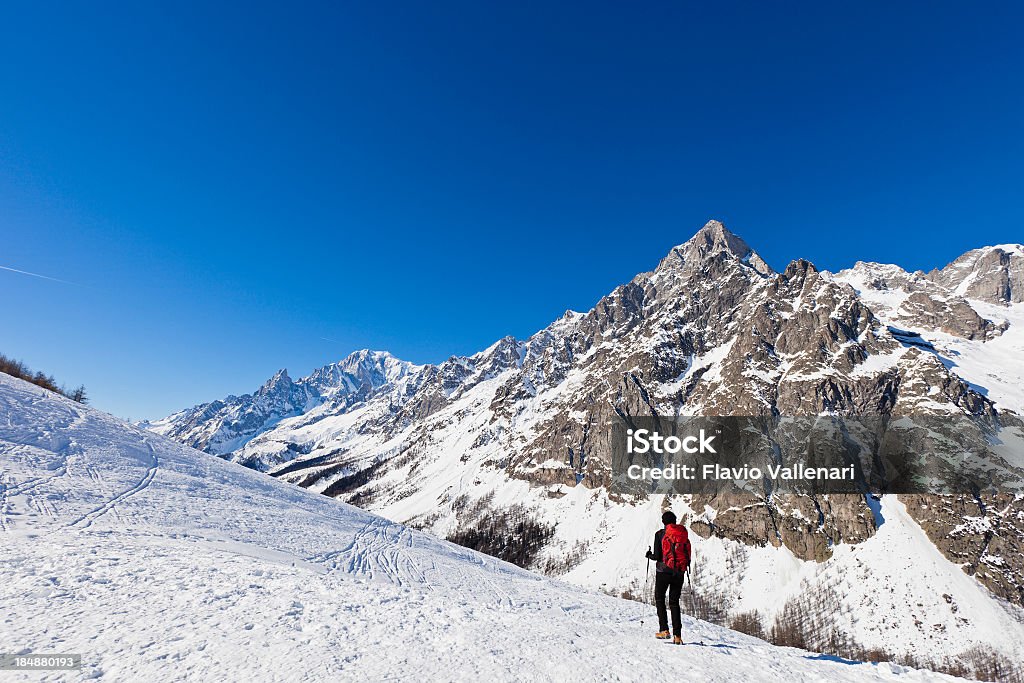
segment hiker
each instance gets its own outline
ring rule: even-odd
[[[666,527],[655,534],[653,550],[649,547],[646,555],[647,559],[656,561],[655,597],[659,622],[659,631],[655,637],[659,639],[669,639],[668,618],[665,601],[666,591],[668,591],[672,618],[673,635],[672,644],[682,644],[681,629],[680,599],[685,573],[689,565],[690,557],[690,545],[687,531],[684,526],[677,524],[676,515],[669,509],[662,514],[662,522]]]

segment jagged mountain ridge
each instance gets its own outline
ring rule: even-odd
[[[306,377],[293,381],[285,369],[281,369],[255,392],[241,396],[232,396],[181,411],[161,420],[143,423],[146,428],[170,437],[192,447],[218,455],[230,454],[242,447],[253,437],[271,429],[282,419],[307,412],[315,406],[328,405],[335,411],[343,411],[353,404],[366,400],[380,387],[393,385],[418,368],[411,363],[399,360],[386,352],[361,350],[338,362],[321,367]]]
[[[488,513],[522,505],[555,530],[541,554],[530,562],[563,572],[570,580],[615,591],[635,588],[640,577],[614,549],[654,520],[635,516],[642,507],[608,494],[610,435],[598,427],[621,415],[883,413],[940,412],[1001,415],[1024,405],[1011,386],[1024,374],[1012,355],[1020,341],[1021,247],[1011,245],[977,250],[926,276],[868,263],[833,275],[799,259],[777,274],[741,239],[713,220],[650,271],[615,289],[587,313],[569,313],[523,342],[507,337],[481,353],[432,365],[407,367],[399,379],[345,394],[343,401],[280,402],[286,410],[272,417],[255,409],[208,404],[160,421],[158,431],[212,451],[251,429],[252,433],[225,457],[445,536],[488,524]],[[880,520],[870,501],[854,496],[778,497],[767,500],[653,500],[693,515],[697,534],[750,548],[774,548],[799,560],[828,564],[838,546],[865,542],[876,534]],[[1021,603],[1021,501],[1014,499],[990,505],[938,498],[907,508],[944,554],[1000,597]],[[749,587],[724,581],[720,593],[728,613],[750,604]],[[974,360],[993,349],[1005,354],[995,384]],[[264,416],[269,429],[234,426],[234,414]],[[886,642],[881,632],[850,627],[859,643]],[[922,644],[935,637],[920,627]],[[757,605],[767,620],[773,608]],[[751,572],[761,560],[746,559]],[[770,572],[782,560],[766,561]],[[786,591],[774,590],[781,605]]]

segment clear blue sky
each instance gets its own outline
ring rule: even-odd
[[[281,366],[299,375],[361,347],[384,349],[419,363],[477,351],[507,333],[524,338],[570,308],[584,311],[611,288],[647,268],[712,217],[721,218],[777,268],[798,256],[834,270],[864,258],[929,269],[981,244],[1024,241],[1024,54],[1020,3],[628,3],[472,2],[211,3],[16,3],[5,6],[0,31],[0,266],[48,275],[72,285],[0,270],[4,310],[0,349],[71,384],[86,383],[95,405],[126,418],[156,417],[198,402],[254,389]]]

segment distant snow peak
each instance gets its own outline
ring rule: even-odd
[[[352,353],[342,360],[315,370],[305,381],[310,385],[322,391],[331,393],[335,390],[355,391],[361,388],[374,389],[399,379],[409,373],[415,366],[411,363],[397,359],[388,352],[363,349]]]

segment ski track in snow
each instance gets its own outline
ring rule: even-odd
[[[152,463],[138,483],[105,502],[101,505],[68,524],[68,526],[74,527],[87,528],[92,525],[94,521],[107,512],[111,511],[114,507],[128,498],[145,490],[151,483],[156,476],[159,465],[159,459],[155,450],[148,440],[143,440],[150,453]],[[93,481],[99,481],[100,477],[95,469],[87,466],[87,473]]]
[[[952,680],[944,676],[889,664],[851,664],[790,648],[783,648],[684,616],[684,648],[653,640],[656,618],[651,606],[609,597],[543,577],[150,434],[55,395],[40,396],[29,384],[0,375],[0,495],[0,517],[3,521],[0,570],[0,652],[72,652],[84,655],[81,672],[3,673],[3,680],[393,680],[663,680],[666,667],[688,672],[687,678],[706,681],[777,681]]]

